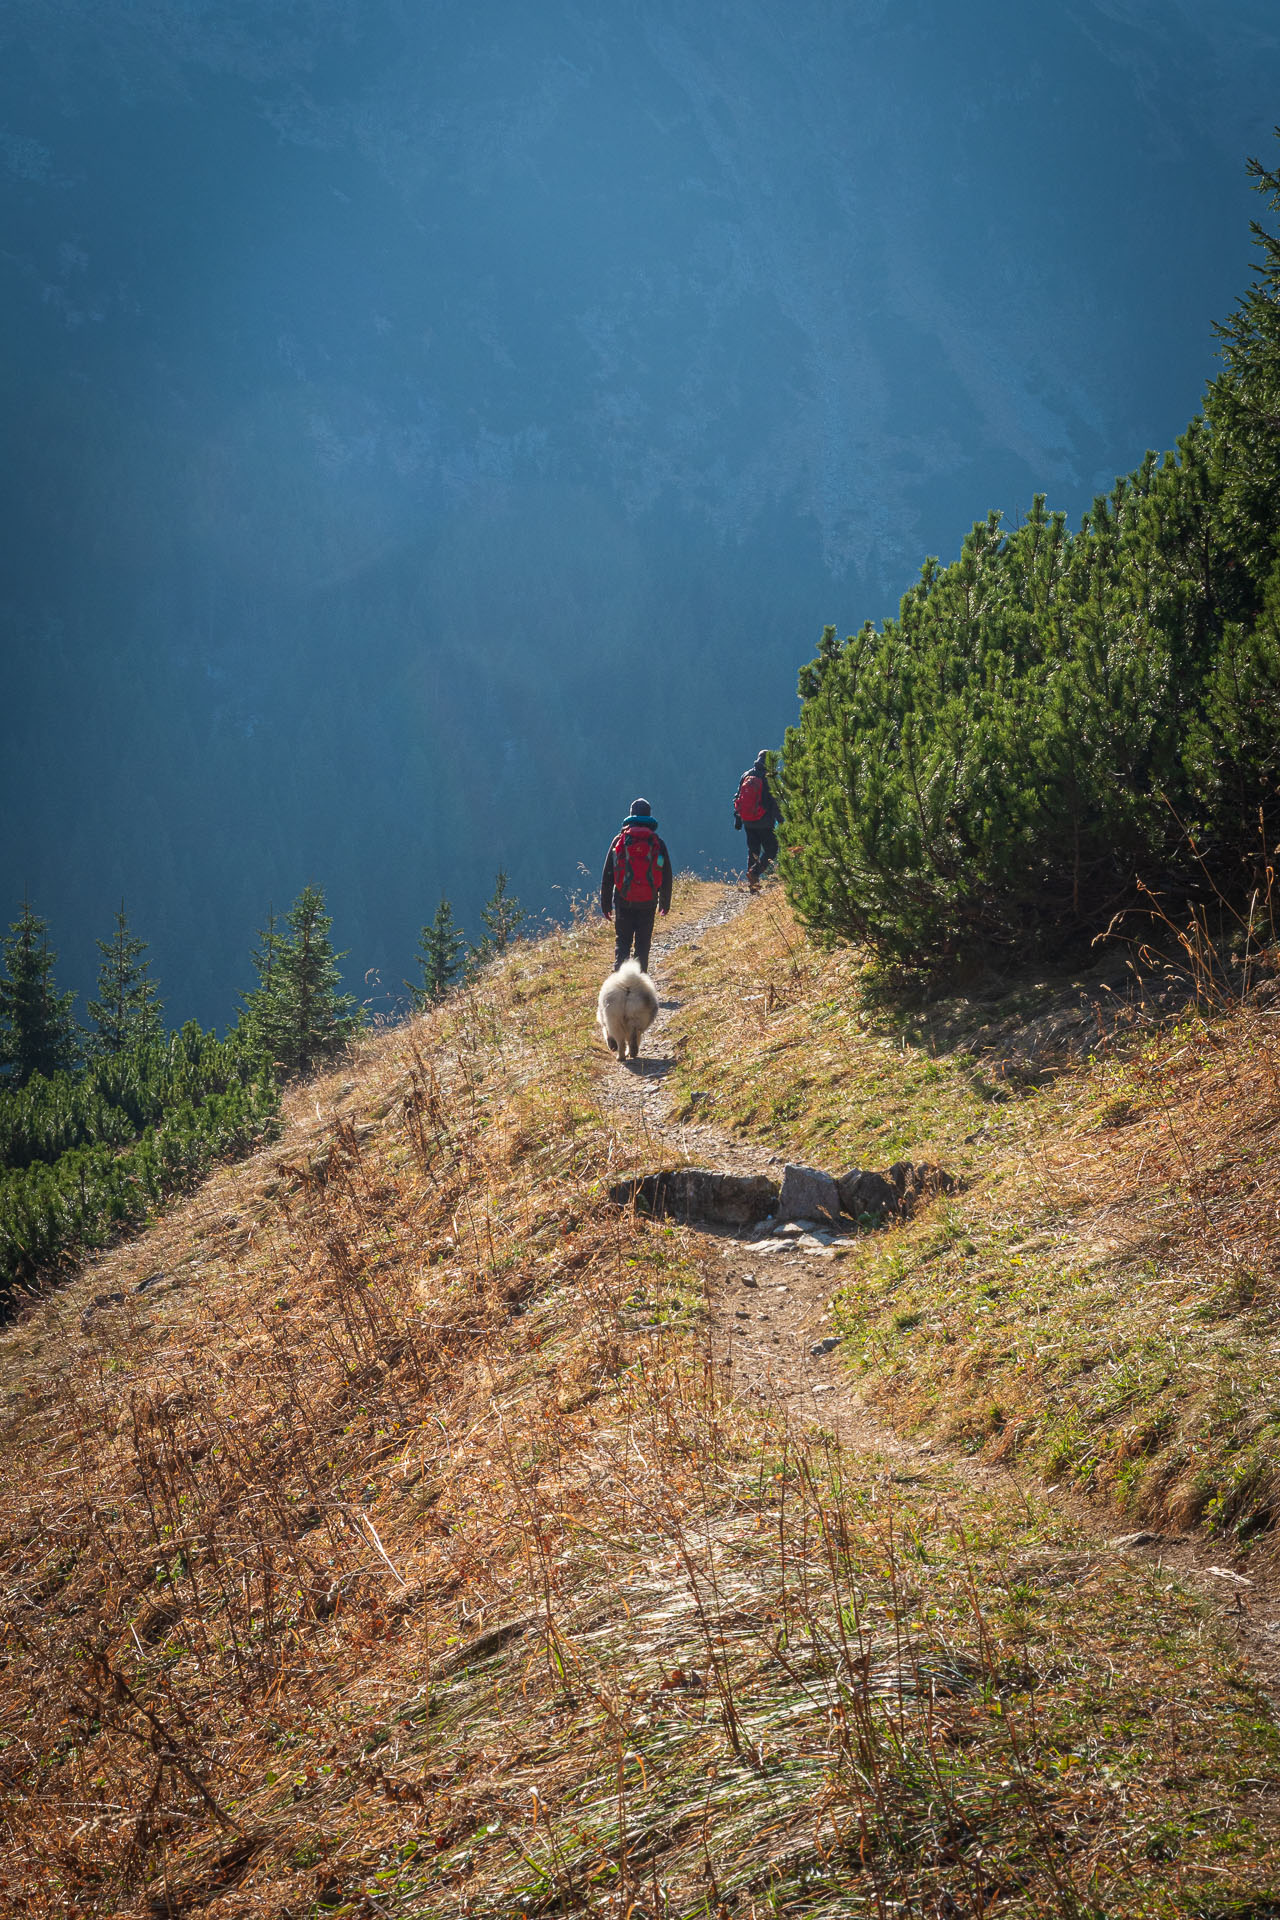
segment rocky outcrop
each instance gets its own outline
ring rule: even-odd
[[[765,1175],[742,1175],[695,1168],[676,1168],[636,1177],[615,1184],[609,1191],[609,1198],[619,1205],[635,1205],[638,1211],[650,1214],[736,1226],[751,1225],[773,1213],[778,1202],[779,1186]]]
[[[836,1225],[842,1208],[837,1184],[831,1175],[807,1166],[786,1164],[775,1213],[776,1224],[794,1221],[808,1221]]]
[[[781,1184],[762,1174],[736,1174],[700,1168],[676,1168],[630,1177],[609,1187],[610,1200],[650,1215],[730,1226],[751,1226],[770,1218],[776,1228],[795,1221],[835,1228],[843,1216],[866,1222],[909,1213],[918,1202],[937,1193],[955,1190],[955,1178],[935,1164],[900,1161],[884,1173],[854,1168],[838,1179],[816,1168],[787,1164]]]
[[[855,1219],[869,1218],[875,1220],[898,1207],[899,1193],[892,1180],[882,1173],[855,1168],[841,1176],[837,1183],[840,1205],[843,1212]]]
[[[877,1220],[890,1213],[907,1214],[920,1201],[937,1193],[954,1191],[957,1184],[954,1177],[939,1166],[929,1163],[913,1163],[903,1160],[890,1167],[886,1173],[855,1168],[841,1176],[837,1184],[842,1211],[854,1218]]]
[[[901,1161],[890,1167],[888,1177],[893,1182],[898,1198],[898,1209],[907,1214],[920,1202],[941,1193],[949,1193],[957,1190],[959,1184],[954,1176],[938,1165],[931,1163],[913,1163]]]

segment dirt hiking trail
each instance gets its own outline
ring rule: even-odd
[[[789,1422],[828,1433],[843,1447],[865,1456],[905,1494],[917,1492],[934,1504],[946,1492],[930,1475],[934,1464],[993,1495],[1024,1501],[1023,1484],[1072,1514],[1079,1524],[1082,1574],[1091,1562],[1121,1554],[1167,1569],[1190,1582],[1225,1621],[1280,1711],[1280,1581],[1274,1568],[1250,1559],[1247,1575],[1238,1571],[1231,1543],[1200,1534],[1172,1535],[1124,1527],[1122,1516],[1072,1486],[1043,1487],[1038,1478],[924,1441],[904,1440],[867,1407],[840,1355],[832,1303],[841,1285],[841,1235],[825,1245],[804,1233],[788,1251],[761,1251],[778,1243],[758,1230],[697,1222],[687,1228],[698,1246],[704,1279],[705,1334],[714,1369],[733,1398],[784,1412]],[[682,1002],[665,982],[667,956],[726,927],[744,911],[750,898],[744,886],[726,884],[720,898],[695,920],[666,931],[659,920],[649,969],[659,995],[659,1015],[642,1042],[642,1057],[621,1067],[611,1054],[601,1066],[598,1090],[626,1151],[626,1166],[638,1173],[687,1163],[726,1173],[782,1175],[785,1156],[703,1125],[675,1120],[667,1081],[675,1062]]]

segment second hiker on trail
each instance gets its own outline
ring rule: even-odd
[[[642,970],[647,972],[655,915],[659,910],[665,917],[671,901],[672,871],[668,851],[660,836],[647,799],[637,797],[610,848],[603,870],[600,901],[602,915],[615,918],[615,971],[633,952]]]
[[[768,751],[761,749],[751,767],[741,777],[735,797],[734,808],[735,830],[745,829],[748,849],[747,880],[751,891],[758,891],[763,873],[778,857],[778,844],[774,828],[781,814],[769,784],[767,769]]]

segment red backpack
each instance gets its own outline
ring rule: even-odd
[[[659,898],[663,857],[659,849],[658,837],[651,829],[632,825],[623,828],[615,840],[611,849],[614,877],[614,895],[625,904],[646,904]]]
[[[765,817],[764,780],[760,774],[749,771],[741,779],[735,801],[735,808],[740,819],[746,824],[756,824]]]

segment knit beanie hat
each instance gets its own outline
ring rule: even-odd
[[[651,815],[652,811],[649,800],[642,798],[637,798],[632,802],[630,810],[632,815]]]

